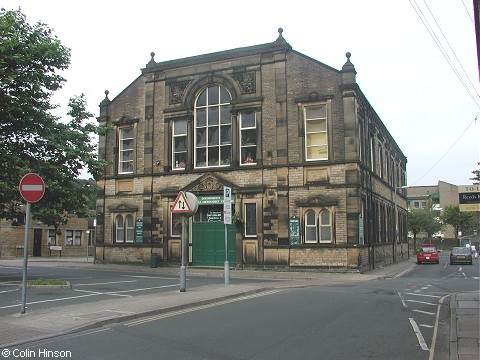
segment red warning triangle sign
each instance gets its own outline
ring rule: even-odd
[[[186,198],[185,194],[181,191],[178,195],[175,201],[172,209],[172,213],[187,213],[191,212],[191,209]]]

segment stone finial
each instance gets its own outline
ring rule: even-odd
[[[278,31],[279,35],[275,42],[277,44],[281,44],[286,43],[286,42],[282,35],[283,31],[283,28],[278,28]]]
[[[105,96],[104,100],[100,103],[100,106],[106,106],[111,102],[109,98],[108,99],[109,91],[107,90],[105,90]]]
[[[151,58],[149,62],[148,62],[146,66],[148,67],[151,66],[155,65],[156,63],[154,59],[155,53],[153,52],[150,53]]]
[[[348,52],[344,55],[346,55],[347,59],[346,63],[344,64],[341,71],[342,75],[342,80],[343,84],[352,84],[356,83],[356,73],[357,73],[354,66],[351,62],[350,60],[351,54],[352,53]]]
[[[344,64],[342,68],[342,72],[355,72],[356,75],[356,73],[355,68],[353,64],[352,64],[350,60],[351,54],[352,53],[348,52],[344,55],[347,57],[347,60],[345,64]]]
[[[286,41],[283,37],[283,28],[278,28],[279,37],[278,35],[278,37],[273,44],[274,44],[275,51],[276,50],[291,50],[292,48]]]

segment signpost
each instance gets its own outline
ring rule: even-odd
[[[25,314],[26,304],[26,296],[27,274],[28,252],[28,237],[30,218],[31,203],[37,202],[44,196],[45,187],[43,179],[38,174],[29,173],[22,178],[19,184],[19,190],[22,197],[27,202],[26,213],[24,243],[23,275],[22,284],[22,297],[21,314]]]
[[[179,213],[184,215],[181,222],[182,224],[181,251],[180,283],[180,292],[186,292],[186,277],[185,254],[186,250],[185,227],[185,220],[187,216],[191,216],[195,214],[198,208],[198,202],[196,196],[192,193],[180,191],[176,199],[172,208],[172,213]]]
[[[231,198],[232,200],[231,188],[227,187],[224,187],[224,213],[225,235],[225,256],[224,271],[225,285],[228,285],[230,276],[229,275],[228,248],[228,226],[232,221],[232,213]]]

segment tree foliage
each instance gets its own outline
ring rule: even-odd
[[[469,179],[474,181],[474,184],[480,184],[480,169],[476,169],[478,170],[474,170],[473,169],[472,174],[474,174],[474,177]],[[479,162],[476,164],[480,166],[480,162]]]
[[[408,230],[413,234],[414,240],[414,247],[416,250],[416,243],[417,235],[423,232],[426,232],[428,237],[432,237],[436,233],[443,229],[443,225],[439,218],[438,213],[430,208],[420,209],[410,210],[408,214]]]
[[[476,223],[475,218],[475,213],[471,212],[461,212],[458,205],[450,205],[446,206],[442,215],[442,221],[446,224],[450,225],[454,228],[455,234],[455,239],[458,244],[458,235],[460,231],[464,235],[473,229]]]
[[[83,95],[73,97],[68,101],[70,121],[62,121],[51,113],[58,106],[51,103],[52,94],[61,88],[65,81],[60,72],[68,68],[70,61],[70,49],[66,48],[47,26],[42,23],[31,25],[27,23],[25,15],[19,10],[9,12],[1,8],[0,14],[0,164],[2,171],[0,175],[0,218],[19,219],[20,204],[24,203],[19,194],[18,185],[22,176],[29,172],[37,173],[45,180],[45,196],[32,209],[34,217],[46,224],[57,227],[66,221],[66,213],[75,213],[83,217],[87,212],[88,198],[92,190],[86,186],[79,186],[76,180],[84,168],[96,179],[100,176],[104,163],[97,160],[96,144],[92,135],[98,133],[99,127],[87,121],[93,116],[86,109],[86,102]]]

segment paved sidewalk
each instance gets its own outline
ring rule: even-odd
[[[44,339],[75,332],[100,327],[107,324],[131,320],[137,318],[205,305],[221,301],[227,301],[278,289],[347,282],[366,281],[382,278],[393,278],[401,276],[414,268],[415,260],[411,259],[363,274],[357,273],[330,273],[310,271],[290,271],[230,270],[231,279],[239,278],[252,279],[250,283],[230,285],[218,284],[192,288],[184,292],[178,290],[134,297],[99,301],[82,305],[80,309],[77,305],[64,306],[38,310],[27,310],[26,314],[18,314],[0,317],[0,348],[12,347],[36,340]],[[450,360],[479,360],[479,292],[453,294],[451,302]],[[56,258],[58,259],[37,259],[29,260],[29,265],[34,261],[36,266],[61,266],[92,267],[101,269],[112,268],[125,268],[125,265],[111,265],[93,264],[85,259]],[[187,276],[223,277],[223,269],[199,268],[187,268]],[[172,267],[150,268],[137,266],[134,270],[172,275],[178,275],[180,269]],[[0,260],[0,265],[21,266],[21,260]]]
[[[450,360],[480,360],[480,301],[480,291],[465,293],[458,293],[453,295],[450,304],[450,320],[451,324],[450,339]]]

